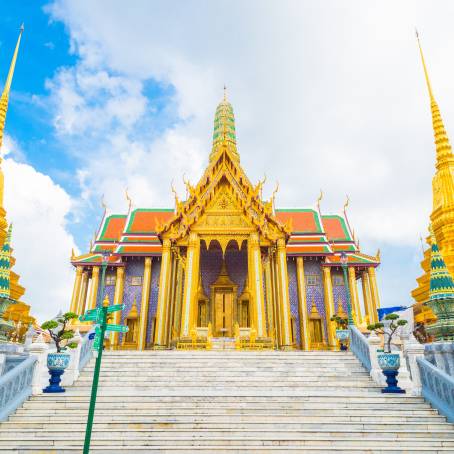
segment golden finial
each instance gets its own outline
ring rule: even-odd
[[[419,236],[421,246],[422,254],[424,258],[425,249],[424,251],[424,244],[423,240],[422,235]]]
[[[6,115],[8,107],[9,94],[12,82],[19,49],[22,35],[24,28],[23,24],[22,24],[11,63],[6,81],[3,90],[2,94],[0,98],[0,149],[3,141],[3,137],[6,119]]]
[[[108,294],[106,294],[104,299],[103,301],[103,305],[104,307],[108,307],[110,305],[109,298]]]
[[[377,261],[380,261],[381,257],[381,251],[379,247],[376,254],[376,257]]]
[[[133,203],[131,198],[128,192],[128,188],[126,188],[125,191],[125,196],[128,203],[128,210],[130,211],[132,206],[132,202]]]
[[[75,257],[74,247],[73,249],[72,247],[71,252],[71,259],[72,261]]]
[[[227,89],[226,84],[224,84],[223,89],[223,101],[226,102],[227,100]]]
[[[320,211],[320,203],[323,198],[323,192],[321,188],[320,190],[320,194],[318,198],[316,203],[317,205],[318,210]]]
[[[344,213],[349,205],[350,201],[350,200],[348,195],[346,195],[346,200],[344,204],[344,209],[343,207]]]
[[[419,49],[422,63],[426,81],[427,86],[429,94],[431,100],[435,99],[434,98],[430,81],[423,53],[419,37],[419,33],[415,27],[415,31]]]
[[[106,210],[107,212],[107,204],[106,206],[105,200],[104,193],[101,198],[101,205],[105,212]]]

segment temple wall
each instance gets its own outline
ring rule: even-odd
[[[238,285],[238,297],[243,293],[244,287],[248,271],[247,258],[247,250],[245,246],[241,250],[233,249],[226,251],[225,257],[227,269],[230,277],[232,281]]]
[[[159,282],[161,267],[161,257],[156,257],[158,258],[153,258],[152,265],[152,270],[151,283],[149,305],[147,322],[146,339],[146,344],[148,345],[152,343],[152,327],[153,317],[155,317],[157,309],[158,298],[159,290]]]
[[[309,315],[311,310],[313,300],[319,313],[323,319],[324,333],[324,337],[327,338],[327,330],[326,315],[324,297],[323,275],[320,260],[316,259],[306,259],[304,262],[304,270],[306,282],[306,294],[307,308]],[[308,276],[317,276],[316,285],[309,285],[308,280]]]
[[[347,300],[346,289],[344,284],[343,273],[341,270],[336,270],[332,269],[332,275],[333,295],[335,311],[337,314],[339,301],[341,302],[344,313],[347,314]],[[342,285],[335,285],[340,283]]]
[[[205,248],[201,247],[200,254],[200,267],[202,278],[202,285],[206,296],[210,298],[210,287],[216,280],[221,270],[222,264],[222,251],[219,249],[206,250]],[[230,275],[230,267],[227,266],[227,269]]]
[[[287,257],[288,280],[289,290],[290,306],[291,310],[292,318],[294,317],[296,321],[295,325],[294,340],[298,346],[301,345],[301,334],[300,330],[301,326],[300,321],[298,306],[299,306],[298,294],[297,281],[296,262],[294,257]]]

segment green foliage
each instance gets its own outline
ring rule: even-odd
[[[337,315],[333,315],[330,320],[335,322],[336,323],[337,329],[347,329],[348,325],[348,319],[344,318],[341,317],[336,314]]]
[[[44,322],[41,326],[41,328],[48,331],[50,336],[54,342],[59,353],[69,348],[72,349],[77,347],[77,342],[69,342],[74,336],[74,330],[70,329],[67,329],[67,324],[72,320],[78,318],[78,315],[72,312],[67,312],[55,320],[51,320]]]
[[[377,334],[383,335],[385,339],[385,352],[390,353],[391,351],[391,343],[392,339],[396,332],[398,328],[403,326],[407,324],[407,320],[400,319],[399,315],[394,313],[390,313],[385,316],[383,320],[390,321],[389,328],[385,330],[385,324],[381,322],[376,323],[368,325],[367,328],[369,331],[373,331]]]

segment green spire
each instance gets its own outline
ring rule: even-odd
[[[10,298],[10,278],[11,256],[11,246],[12,224],[10,224],[5,241],[0,252],[0,298]]]
[[[431,237],[432,244],[431,249],[431,260],[430,283],[429,300],[432,301],[443,299],[454,299],[454,281],[447,268],[443,258],[439,250],[435,237],[432,232]]]
[[[239,161],[239,156],[236,145],[236,141],[235,120],[232,105],[227,100],[226,93],[226,89],[224,86],[224,98],[218,105],[216,110],[214,122],[213,143],[212,151],[210,155],[210,163],[224,145],[230,151],[230,155],[234,160]]]

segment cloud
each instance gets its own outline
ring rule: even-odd
[[[35,170],[32,166],[16,161],[14,150],[9,147],[15,142],[8,138],[5,142],[4,149],[7,156],[2,163],[5,180],[4,202],[8,222],[13,223],[13,234],[12,243],[16,260],[14,271],[20,275],[20,284],[26,288],[26,292],[22,299],[26,303],[32,306],[32,314],[41,322],[55,315],[60,309],[65,310],[69,306],[74,276],[69,260],[72,248],[76,248],[74,239],[68,231],[67,218],[70,212],[72,203],[69,195],[48,176]]]

